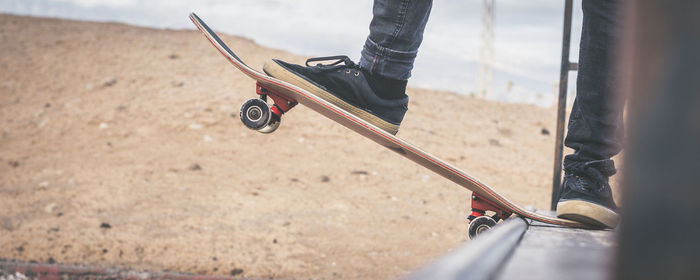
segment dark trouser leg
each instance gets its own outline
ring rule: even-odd
[[[363,48],[360,63],[361,67],[373,74],[378,74],[384,77],[396,80],[406,80],[410,77],[410,73],[420,45],[423,38],[423,34],[432,6],[432,0],[374,0],[373,17],[370,26],[370,33]]]
[[[619,5],[616,1],[586,0],[582,2],[584,16],[579,58],[579,66],[577,84],[577,94],[570,117],[565,145],[575,150],[574,154],[566,155],[564,162],[564,170],[570,172],[579,172],[590,167],[600,172],[604,176],[609,176],[615,173],[614,163],[610,158],[620,152],[623,132],[622,125],[622,112],[625,101],[613,92],[614,81],[615,44],[619,34]]]

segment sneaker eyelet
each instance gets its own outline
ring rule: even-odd
[[[360,73],[359,72],[355,72],[354,75],[354,76],[358,77],[356,76],[359,76]]]
[[[346,69],[346,74],[350,74],[351,72],[351,71],[349,68],[347,71]]]

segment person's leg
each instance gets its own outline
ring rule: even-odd
[[[566,156],[564,162],[565,176],[562,195],[556,211],[559,216],[590,222],[588,219],[605,219],[598,222],[610,227],[617,223],[616,207],[614,203],[607,179],[617,171],[611,157],[620,152],[622,139],[622,112],[625,101],[613,92],[616,78],[614,75],[615,45],[619,36],[619,5],[618,1],[587,0],[582,2],[583,12],[583,24],[580,48],[576,98],[570,116],[565,144],[575,152]],[[604,217],[581,217],[587,215]],[[599,205],[602,209],[594,209]],[[580,215],[573,213],[578,211]]]
[[[366,121],[392,134],[396,134],[407,110],[408,98],[405,92],[408,79],[421,42],[432,4],[432,0],[375,0],[373,10],[374,17],[370,24],[370,33],[365,43],[360,64],[356,64],[346,56],[339,56],[309,59],[305,66],[298,65],[276,60],[266,63],[263,70],[269,75],[300,87]]]
[[[360,66],[372,74],[377,74],[383,77],[396,80],[408,80],[415,59],[423,38],[423,34],[432,6],[432,0],[374,0],[373,17],[370,26],[370,33],[365,42],[361,55]]]

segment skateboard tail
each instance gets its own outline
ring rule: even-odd
[[[216,35],[216,33],[205,23],[193,12],[188,16],[191,20],[200,31],[204,33],[208,33]],[[241,64],[247,66],[233,51],[231,51],[229,47],[217,36],[212,36],[215,42],[211,41],[208,36],[207,38],[212,44],[216,43],[226,51],[229,55],[237,60]]]

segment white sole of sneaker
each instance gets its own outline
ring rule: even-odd
[[[374,115],[350,104],[322,89],[312,83],[288,70],[273,61],[269,61],[264,64],[263,68],[264,72],[273,77],[293,84],[317,96],[346,111],[393,135],[398,134],[399,126],[389,123]]]
[[[615,212],[603,206],[594,203],[578,200],[567,200],[557,204],[557,217],[576,221],[605,228],[615,228],[619,222],[619,215]]]

